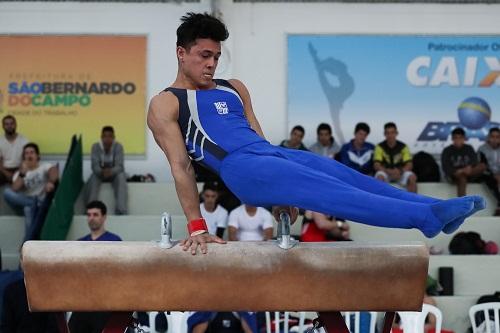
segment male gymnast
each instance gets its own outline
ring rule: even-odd
[[[442,200],[403,191],[385,183],[359,173],[333,160],[307,152],[277,147],[267,142],[253,110],[249,92],[243,83],[236,79],[226,80],[215,79],[214,75],[221,52],[221,43],[229,37],[226,26],[217,18],[208,14],[189,13],[181,18],[182,22],[177,30],[177,44],[178,74],[172,85],[151,99],[147,121],[156,141],[168,159],[179,199],[188,222],[188,238],[181,243],[184,249],[196,254],[198,246],[204,254],[210,242],[225,243],[221,238],[209,234],[200,212],[196,182],[191,160],[196,161],[219,175],[231,191],[243,202],[255,206],[273,206],[274,213],[285,210],[295,221],[298,207],[371,225],[394,228],[418,228],[426,237],[433,237],[441,231],[451,233],[458,229],[466,217],[485,207],[484,199],[478,196],[471,196]]]

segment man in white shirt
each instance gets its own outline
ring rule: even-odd
[[[217,183],[207,182],[204,186],[201,195],[203,201],[200,205],[201,214],[205,220],[210,234],[214,234],[221,238],[222,238],[225,230],[227,226],[228,218],[228,214],[227,210],[217,203],[218,198]]]
[[[5,115],[2,120],[2,125],[5,135],[0,138],[0,185],[7,183],[11,183],[13,175],[19,168],[21,164],[23,148],[28,142],[27,138],[16,132],[17,124],[15,117],[11,115]]]
[[[273,235],[273,219],[271,213],[262,207],[256,207],[244,204],[235,209],[230,213],[228,222],[229,238],[230,241],[265,241],[271,239]]]

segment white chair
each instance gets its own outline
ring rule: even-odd
[[[299,316],[299,322],[298,329],[297,333],[303,333],[306,328],[304,324],[305,320],[305,312],[298,312]],[[281,312],[274,312],[274,326],[275,324],[274,331],[276,333],[280,333]],[[289,328],[289,324],[290,312],[284,312],[283,325],[283,333],[288,333],[290,332]],[[266,324],[266,333],[272,333],[272,327],[271,312],[265,312]]]
[[[500,333],[500,325],[499,316],[500,306],[500,302],[492,302],[488,303],[485,303],[473,305],[469,310],[469,317],[472,325],[473,333]],[[476,313],[481,312],[482,310],[485,320],[478,326],[475,317]],[[491,321],[490,316],[492,311],[494,316],[494,321]]]
[[[290,312],[283,312],[283,319],[281,317],[281,312],[274,312],[274,333],[287,333],[291,332],[289,325]],[[346,325],[350,332],[356,333],[360,333],[360,312],[342,312]],[[298,312],[299,316],[299,320],[298,329],[292,331],[295,333],[302,333],[311,326],[305,326],[305,322],[306,312]],[[375,333],[376,324],[377,318],[377,312],[370,312],[370,329],[369,333]],[[272,333],[272,328],[271,313],[266,311],[266,333]],[[351,321],[350,319],[353,314],[354,316],[354,331],[351,330]],[[283,330],[280,332],[280,324],[283,320]]]
[[[442,326],[442,312],[436,307],[432,305],[427,304],[423,304],[422,311],[420,312],[398,312],[401,319],[401,327],[404,333],[424,333],[425,320],[428,314],[433,314],[436,318],[436,323],[435,332],[440,333]]]
[[[188,329],[187,328],[187,322],[188,312],[170,312],[170,314],[165,313],[167,318],[168,328],[167,333],[187,333]],[[148,312],[149,316],[150,332],[152,333],[156,333],[155,319],[158,312],[156,311]]]
[[[361,312],[342,312],[346,325],[349,331],[353,333],[360,333],[360,318]],[[370,316],[370,322],[369,329],[370,327],[369,333],[375,333],[376,324],[377,320],[377,312],[369,312]],[[352,315],[354,315],[354,330],[351,329],[351,320],[350,320]]]

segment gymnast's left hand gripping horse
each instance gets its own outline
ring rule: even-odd
[[[433,237],[442,231],[452,233],[473,213],[485,207],[484,198],[473,196],[442,200],[403,191],[352,170],[337,162],[311,153],[273,146],[265,139],[259,123],[253,111],[249,92],[243,83],[238,80],[219,80],[213,78],[221,52],[221,43],[229,36],[226,27],[220,20],[207,14],[190,13],[182,18],[182,22],[177,31],[177,45],[178,73],[174,82],[151,100],[147,120],[156,141],[164,152],[169,162],[180,202],[187,218],[189,235],[182,245],[194,255],[200,246],[202,253],[206,253],[208,242],[225,243],[222,239],[209,234],[199,208],[198,194],[191,159],[196,161],[220,176],[230,190],[244,202],[256,206],[275,206],[274,212],[285,211],[290,213],[293,221],[297,218],[294,206],[376,226],[396,228],[418,228],[428,237]]]

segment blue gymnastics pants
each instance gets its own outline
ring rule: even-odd
[[[245,203],[256,206],[290,205],[375,226],[398,228],[416,228],[423,231],[426,235],[439,233],[443,225],[436,220],[431,209],[432,204],[438,203],[443,200],[432,198],[401,190],[383,182],[362,174],[335,161],[312,153],[273,146],[267,142],[249,145],[229,154],[222,162],[220,176],[231,191]]]

